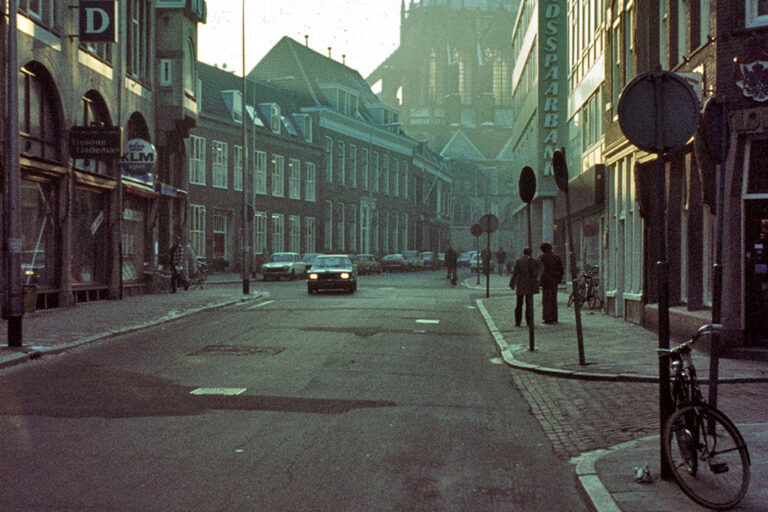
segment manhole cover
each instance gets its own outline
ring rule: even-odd
[[[274,356],[282,352],[286,348],[282,347],[266,347],[244,346],[218,345],[213,345],[204,347],[189,354],[189,356],[199,356],[203,355],[218,356],[243,356],[266,355]]]

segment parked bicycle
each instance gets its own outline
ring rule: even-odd
[[[675,480],[684,493],[697,503],[715,510],[726,510],[738,504],[746,494],[750,478],[750,459],[746,445],[738,429],[723,412],[708,405],[703,399],[699,387],[691,355],[693,344],[702,336],[720,329],[721,325],[709,324],[701,327],[690,340],[672,349],[658,349],[659,357],[669,358],[674,411],[666,421],[663,430],[663,456],[671,470]]]
[[[204,288],[208,273],[208,266],[205,258],[201,257],[194,257],[194,264],[189,276],[190,280],[190,287],[193,289],[200,288]]]
[[[591,309],[601,309],[603,305],[603,292],[599,277],[597,277],[598,269],[595,267],[588,267],[577,279],[576,289],[571,292],[566,305],[570,307],[576,298],[577,291],[581,305],[586,305]]]

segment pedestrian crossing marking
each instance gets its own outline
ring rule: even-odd
[[[232,396],[241,394],[246,391],[247,388],[236,388],[214,387],[201,387],[191,391],[190,394],[197,395],[217,395]]]

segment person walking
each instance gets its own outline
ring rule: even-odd
[[[449,243],[445,253],[445,260],[447,271],[447,279],[450,279],[451,284],[455,285],[457,281],[457,262],[458,256],[456,252]]]
[[[179,235],[175,235],[174,240],[174,245],[170,248],[169,255],[169,261],[171,269],[171,292],[175,294],[179,285],[183,286],[186,291],[189,287],[190,283],[187,272],[187,261],[185,247],[183,246]]]
[[[540,265],[538,260],[531,257],[532,251],[527,247],[523,249],[523,256],[515,262],[509,286],[516,291],[517,299],[514,313],[515,317],[515,326],[521,326],[522,315],[523,311],[523,305],[525,302],[525,316],[527,325],[533,325],[533,295],[538,293],[539,287],[538,277],[540,272]]]
[[[503,247],[500,247],[496,254],[497,263],[499,275],[502,276],[504,275],[504,271],[506,264],[506,260],[507,256],[505,251],[504,251]]]
[[[481,260],[482,270],[485,275],[489,275],[490,271],[491,252],[489,248],[485,247],[481,252]]]
[[[551,243],[545,242],[540,245],[541,254],[538,259],[541,265],[540,285],[541,285],[542,297],[543,323],[548,324],[557,323],[558,319],[557,298],[557,288],[564,274],[562,259],[553,250]]]

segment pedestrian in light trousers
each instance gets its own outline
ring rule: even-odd
[[[531,257],[531,249],[526,247],[523,251],[523,256],[515,262],[509,284],[510,288],[515,289],[517,297],[514,314],[515,318],[515,326],[521,326],[523,307],[525,303],[525,316],[527,325],[533,325],[533,295],[537,294],[539,289],[539,283],[538,279],[540,271],[540,265],[538,260]]]

